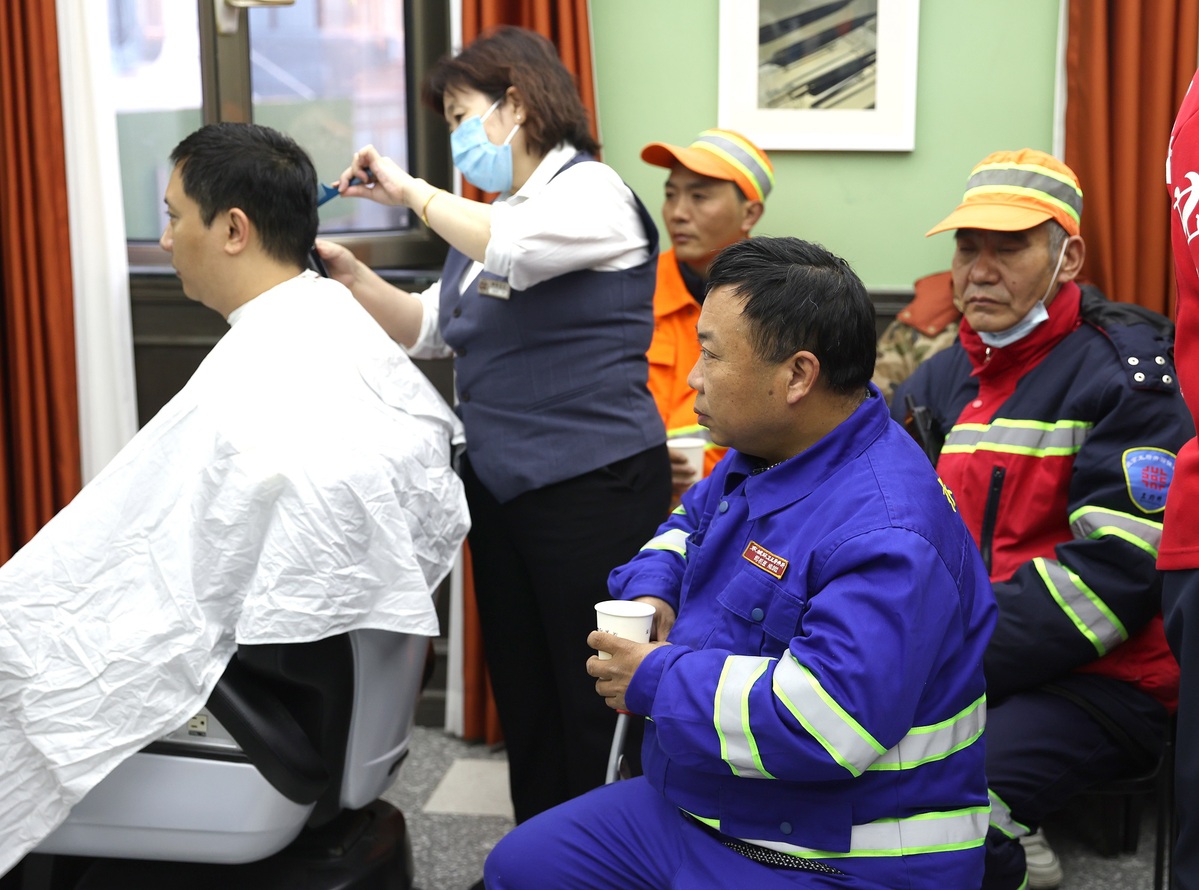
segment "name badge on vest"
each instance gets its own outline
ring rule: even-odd
[[[478,292],[482,295],[506,300],[510,298],[511,292],[510,284],[503,278],[488,277],[485,273],[480,275],[477,286]]]
[[[767,550],[759,544],[751,540],[742,555],[746,560],[778,579],[782,578],[789,564],[788,560]]]

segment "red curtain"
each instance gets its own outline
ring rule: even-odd
[[[598,133],[588,9],[587,0],[462,0],[463,46],[467,45],[482,32],[497,25],[516,25],[538,32],[553,42],[567,68],[574,76],[592,123],[592,133]],[[464,610],[464,736],[494,744],[501,739],[500,727],[486,672],[477,615],[469,557],[467,552]],[[476,200],[483,199],[482,192],[463,182],[463,194]]]
[[[0,316],[4,320],[0,336],[0,562],[6,561],[81,488],[79,432],[67,198],[55,4],[41,0],[9,0],[0,6]]]
[[[1067,92],[1064,160],[1078,173],[1084,192],[1082,231],[1088,250],[1083,273],[1111,298],[1139,304],[1172,316],[1175,300],[1169,229],[1169,205],[1164,182],[1165,160],[1172,123],[1196,67],[1196,50],[1199,39],[1199,0],[1106,0],[1069,0],[1066,68]]]
[[[464,546],[464,600],[463,604],[464,626],[463,676],[464,692],[464,737],[470,739],[480,739],[489,744],[497,744],[503,737],[488,675],[479,625],[473,579],[473,565],[468,544]]]

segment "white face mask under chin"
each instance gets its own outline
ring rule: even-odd
[[[1006,330],[995,332],[977,332],[984,345],[993,348],[1002,348],[1012,344],[1026,337],[1040,325],[1050,318],[1046,306],[1046,300],[1056,283],[1056,278],[1062,266],[1067,242],[1063,244],[1056,264],[1045,293],[1021,320]]]

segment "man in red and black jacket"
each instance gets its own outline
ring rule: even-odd
[[[891,412],[900,421],[916,413],[928,452],[941,445],[936,465],[983,554],[996,594],[1000,616],[984,660],[989,702],[986,763],[992,808],[985,890],[1056,886],[1062,874],[1050,850],[1028,865],[1020,838],[1035,833],[1041,818],[1087,787],[1140,770],[1160,754],[1169,714],[1177,705],[1178,669],[1163,636],[1160,575],[1155,566],[1167,493],[1179,448],[1195,431],[1174,377],[1171,324],[1141,307],[1107,301],[1096,289],[1076,284],[1086,251],[1079,230],[1083,193],[1072,170],[1043,151],[995,152],[974,168],[960,207],[928,233],[954,230],[956,244],[952,265],[955,300],[964,315],[957,344],[929,359],[896,393]]]

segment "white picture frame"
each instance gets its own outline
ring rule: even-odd
[[[915,130],[919,0],[720,0],[718,126],[742,133],[764,149],[841,151],[912,151],[915,145]]]

